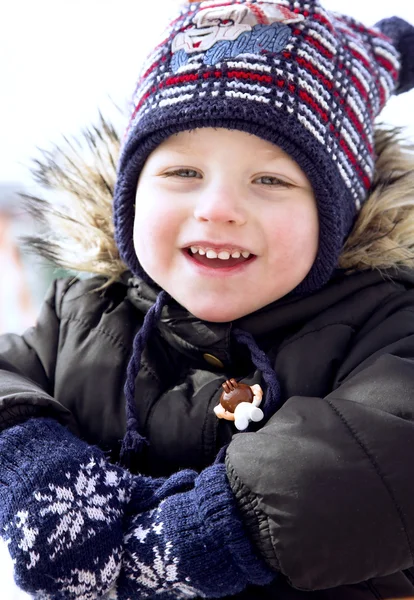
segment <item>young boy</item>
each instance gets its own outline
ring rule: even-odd
[[[113,277],[118,256],[107,248],[111,261],[106,277],[57,281],[46,300],[37,325],[23,336],[4,336],[0,342],[0,526],[13,558],[18,586],[40,599],[233,598],[332,599],[407,597],[414,594],[414,484],[412,479],[414,355],[414,276],[407,267],[413,260],[413,174],[401,172],[410,164],[390,137],[378,142],[375,156],[373,122],[390,95],[414,87],[413,28],[399,19],[385,20],[372,31],[348,18],[326,12],[318,2],[214,1],[186,5],[149,59],[137,86],[132,117],[122,150],[114,197],[114,237],[123,265]],[[90,256],[101,257],[103,235],[88,238]],[[101,227],[104,204],[83,201]],[[76,236],[85,235],[85,221],[79,221]]]

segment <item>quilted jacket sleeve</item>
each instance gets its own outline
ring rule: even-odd
[[[314,590],[361,582],[377,576],[385,576],[414,566],[414,309],[406,306],[399,310],[382,306],[380,315],[374,315],[359,334],[338,372],[330,394],[326,398],[292,396],[258,433],[235,436],[228,449],[227,470],[231,485],[253,538],[270,565],[281,571],[296,589]]]
[[[54,372],[59,341],[60,325],[59,311],[61,302],[66,289],[70,284],[70,280],[57,280],[51,285],[43,304],[36,325],[28,330],[21,336],[14,334],[5,334],[0,336],[0,431],[32,416],[39,416],[46,415],[53,416],[66,425],[75,433],[77,432],[76,424],[70,412],[53,398],[54,390]]]

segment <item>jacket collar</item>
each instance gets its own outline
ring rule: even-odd
[[[170,345],[191,358],[207,353],[212,354],[224,363],[230,362],[230,345],[231,323],[213,323],[201,321],[170,297],[168,303],[164,306],[158,326],[161,335]],[[129,277],[128,282],[128,289],[127,296],[131,303],[141,312],[146,314],[155,302],[160,289],[150,285],[137,277]]]
[[[307,296],[298,296],[291,294],[257,311],[231,323],[214,323],[202,321],[193,315],[171,298],[163,309],[158,328],[162,336],[170,345],[191,358],[202,357],[204,353],[209,353],[220,359],[225,364],[231,362],[231,328],[236,327],[252,334],[260,343],[260,339],[271,335],[274,343],[279,336],[283,338],[286,331],[298,328],[337,303],[365,288],[376,285],[384,280],[384,276],[377,271],[367,271],[346,275],[344,271],[338,270],[328,284],[322,289]],[[144,315],[153,305],[161,289],[129,274],[124,280],[128,287],[127,298]],[[411,271],[398,272],[394,270],[387,273],[392,277],[406,281],[413,285],[414,275]]]

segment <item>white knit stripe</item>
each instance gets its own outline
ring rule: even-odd
[[[387,73],[386,74],[382,74],[379,78],[380,82],[384,89],[386,98],[386,102],[388,100],[392,94],[395,88],[395,83],[391,76]]]
[[[365,49],[361,44],[357,42],[352,39],[349,39],[347,44],[349,48],[353,50],[362,56],[368,63],[372,63],[372,57],[367,53]],[[359,60],[354,58],[353,56],[354,60]]]
[[[363,69],[362,69],[360,64],[359,64],[354,60],[352,61],[347,61],[346,64],[362,85],[368,94],[370,93],[370,88],[368,84],[366,79],[362,73]],[[366,78],[369,80],[370,78],[371,77]],[[352,83],[350,87],[352,87]]]
[[[333,65],[332,63],[330,64],[308,43],[304,43],[302,48],[298,48],[298,55],[302,57],[315,67],[315,68],[331,82],[334,80]]]
[[[395,89],[396,85],[396,83],[390,72],[382,67],[380,69],[380,79],[384,79],[388,82],[387,85],[386,89],[388,92],[388,96],[392,95]]]
[[[134,106],[137,106],[142,97],[153,87],[155,82],[155,78],[153,77],[148,77],[144,86],[140,87],[139,87],[136,94],[134,94],[133,99]],[[150,100],[151,96],[147,99]]]
[[[353,187],[356,191],[358,198],[364,195],[365,191],[364,187],[360,181],[358,176],[354,170],[344,150],[338,146],[338,151],[337,156],[338,160],[338,164],[342,165],[343,168],[349,180],[353,182]]]
[[[369,82],[373,79],[371,77],[367,72],[365,68],[360,64],[358,64],[354,59],[350,65],[350,70],[353,74],[363,86],[367,92],[369,101],[371,104],[374,115],[379,113],[379,94],[377,88],[374,86],[370,87],[366,81],[365,76],[366,76]],[[355,85],[351,83],[349,87],[349,92],[358,102],[359,91],[355,87]]]
[[[324,137],[323,137],[306,117],[305,115],[298,113],[297,117],[300,122],[306,127],[321,144],[324,144]]]
[[[199,62],[203,63],[204,57],[204,53],[200,52],[198,53],[194,53],[190,55],[189,56],[189,62]]]
[[[189,62],[189,63],[180,67],[179,68],[176,73],[177,75],[180,74],[198,70],[202,65],[202,63],[196,62]]]
[[[345,91],[346,90],[342,90],[343,97],[347,97],[352,98],[353,105],[358,108],[357,114],[361,115],[362,122],[367,130],[370,130],[369,121],[370,119],[367,104],[363,101],[361,96],[354,86],[349,90],[348,96]]]
[[[238,89],[242,89],[254,93],[258,93],[269,94],[272,92],[272,88],[260,86],[261,85],[255,84],[246,83],[240,80],[234,81],[236,80],[231,80],[226,82],[226,88]]]
[[[329,48],[333,49],[332,52],[335,53],[337,52],[336,47],[337,49],[338,42],[325,25],[317,21],[313,20],[309,28],[307,28],[307,31],[315,30],[316,33],[322,36],[329,45]]]
[[[357,135],[354,127],[352,123],[346,115],[341,118],[343,119],[342,124],[346,130],[348,134],[352,135],[353,139],[353,143],[359,148],[359,153],[361,156],[361,165],[364,169],[366,171],[367,175],[371,175],[373,161],[370,153],[365,143],[361,144],[361,137]]]
[[[349,95],[346,99],[347,104],[353,111],[356,115],[357,119],[361,125],[361,129],[365,134],[368,138],[369,124],[370,119],[368,115],[366,110],[362,114],[359,107],[355,101],[355,95]],[[360,134],[353,123],[352,126],[356,131],[356,135],[359,139],[361,136],[361,132]]]
[[[268,57],[264,56],[257,55],[253,53],[246,52],[240,54],[239,57],[244,59],[248,59],[256,62],[259,61],[266,63],[268,62]]]
[[[282,69],[276,68],[275,70],[275,74],[276,72],[277,76],[284,80],[294,81],[295,75],[288,70],[288,69],[292,68],[288,65],[286,69]]]
[[[326,102],[330,103],[332,109],[332,98],[331,94],[311,73],[302,67],[298,67],[298,73],[303,79],[307,80],[308,84],[309,85],[317,90],[318,96],[322,96]]]
[[[351,181],[355,178],[355,174],[351,164],[347,155],[340,145],[338,140],[337,150],[337,154],[336,152],[337,159],[344,169],[348,176]],[[340,131],[342,138],[342,130],[341,133]]]
[[[353,57],[350,58],[352,71],[356,74],[361,81],[364,81],[366,89],[369,89],[369,85],[368,82],[372,80],[372,76],[368,70],[363,63],[359,60]]]
[[[232,91],[226,91],[225,94],[227,97],[231,97],[244,99],[254,101],[261,103],[267,104],[271,101],[267,98],[265,98],[251,94],[242,92],[239,92],[231,90]]]
[[[350,136],[347,128],[342,127],[341,133],[343,137],[350,149],[356,157],[359,163],[365,172],[369,177],[370,173],[370,170],[366,162],[363,158],[359,151],[359,143],[358,147],[354,142]],[[346,119],[344,119],[343,125],[346,120],[349,127],[352,124]]]
[[[227,61],[226,63],[229,69],[231,68],[236,69],[240,69],[247,70],[264,72],[269,73],[271,72],[271,67],[263,64],[257,63],[258,62],[253,63],[242,61]]]
[[[301,77],[299,77],[298,82],[302,88],[306,90],[328,114],[328,116],[332,116],[331,108],[328,104],[319,94],[316,89]]]
[[[335,56],[337,53],[337,47],[329,43],[327,39],[312,27],[309,27],[307,30],[308,34],[316,40],[326,49]]]
[[[158,95],[159,99],[160,98],[183,95],[181,94],[185,93],[194,91],[197,87],[197,85],[195,84],[186,84],[186,85],[174,87],[165,88],[161,90],[160,91]]]
[[[389,45],[386,47],[382,46],[377,43],[374,44],[374,49],[375,53],[383,57],[389,61],[394,67],[397,71],[400,69],[400,62],[395,54],[390,52]]]
[[[163,48],[159,48],[150,55],[147,58],[142,65],[138,81],[142,78],[147,71],[154,65],[160,61],[163,55]],[[159,69],[159,65],[153,69],[152,74]]]
[[[346,171],[343,167],[343,163],[337,160],[336,164],[340,174],[343,180],[351,193],[358,211],[361,207],[361,198],[365,198],[366,191],[357,183],[357,179],[353,180],[348,177]],[[359,188],[359,192],[357,191],[357,187]]]
[[[298,109],[305,114],[308,120],[312,121],[313,124],[318,130],[322,140],[322,143],[325,143],[326,128],[318,118],[307,105],[299,105]]]
[[[341,163],[338,162],[336,163],[342,178],[349,190],[352,186],[352,183],[343,167],[342,167]]]
[[[179,102],[183,102],[192,99],[194,96],[194,94],[183,94],[182,96],[171,98],[164,99],[159,102],[159,106],[162,107],[179,103]]]
[[[364,186],[360,182],[354,171],[350,167],[349,161],[345,153],[338,146],[338,152],[335,159],[336,164],[344,181],[349,188],[354,199],[354,200],[359,202],[359,199],[364,197],[366,193]]]

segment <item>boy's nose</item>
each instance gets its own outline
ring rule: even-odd
[[[197,220],[221,223],[231,223],[239,225],[243,225],[247,221],[247,216],[237,193],[233,190],[207,190],[198,200],[194,210],[194,216]]]

